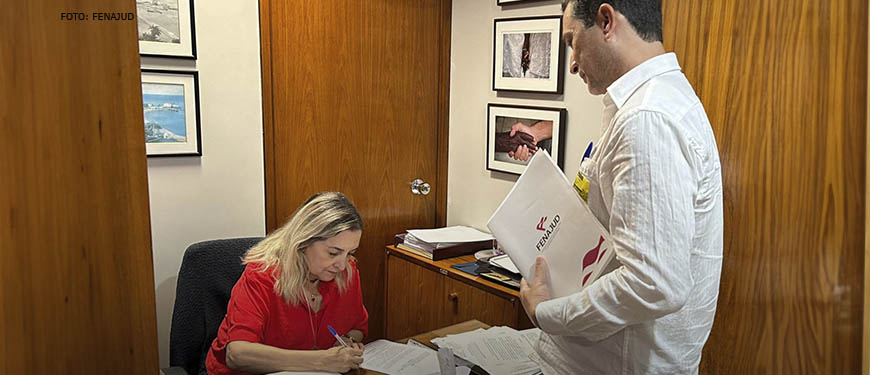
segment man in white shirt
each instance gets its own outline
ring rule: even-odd
[[[722,189],[719,155],[711,127],[702,105],[671,52],[666,54],[662,45],[660,0],[563,0],[563,38],[571,48],[571,73],[580,75],[593,95],[605,95],[601,135],[590,156],[582,162],[580,172],[590,183],[588,198],[590,209],[611,234],[617,261],[610,265],[612,270],[576,294],[552,299],[546,282],[547,266],[539,256],[535,280],[521,282],[521,300],[532,321],[543,331],[536,347],[546,374],[697,374],[703,348],[712,327],[717,303],[723,246]]]

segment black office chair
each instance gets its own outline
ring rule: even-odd
[[[205,241],[190,245],[185,251],[179,273],[170,333],[170,367],[163,370],[166,375],[206,375],[205,360],[209,349],[225,316],[232,289],[246,267],[240,263],[245,252],[263,239],[262,237],[250,237]]]

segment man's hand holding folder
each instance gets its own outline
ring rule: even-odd
[[[552,299],[549,286],[547,282],[548,272],[548,267],[546,261],[543,256],[537,256],[535,266],[535,274],[534,279],[528,283],[524,277],[521,281],[520,288],[520,297],[524,308],[533,324],[537,327],[538,323],[535,314],[535,309],[539,303]]]

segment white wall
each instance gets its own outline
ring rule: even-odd
[[[493,19],[547,15],[561,15],[560,0],[533,2],[501,7],[492,0],[461,0],[453,2],[452,22],[448,186],[448,198],[447,219],[448,225],[466,225],[487,231],[486,222],[516,181],[517,176],[486,170],[487,103],[524,105],[567,109],[564,169],[571,180],[579,168],[580,158],[589,142],[598,139],[603,106],[602,98],[590,95],[580,77],[567,74],[569,50],[565,47],[564,95],[540,94],[498,94],[492,90]]]
[[[194,61],[151,58],[142,58],[142,67],[181,70],[195,70],[199,72],[202,146],[203,157],[148,158],[148,169],[160,362],[161,367],[168,366],[169,334],[177,276],[183,252],[190,243],[211,239],[246,236],[263,236],[265,229],[263,139],[258,3],[254,1],[210,0],[206,2],[196,2],[196,34],[198,59]]]

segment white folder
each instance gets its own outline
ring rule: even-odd
[[[574,190],[571,183],[554,162],[545,150],[538,150],[510,192],[489,220],[488,227],[527,281],[534,280],[535,257],[542,255],[546,259],[549,270],[548,281],[553,297],[562,297],[578,292],[596,280],[614,257],[609,234],[591,212],[586,204]]]

